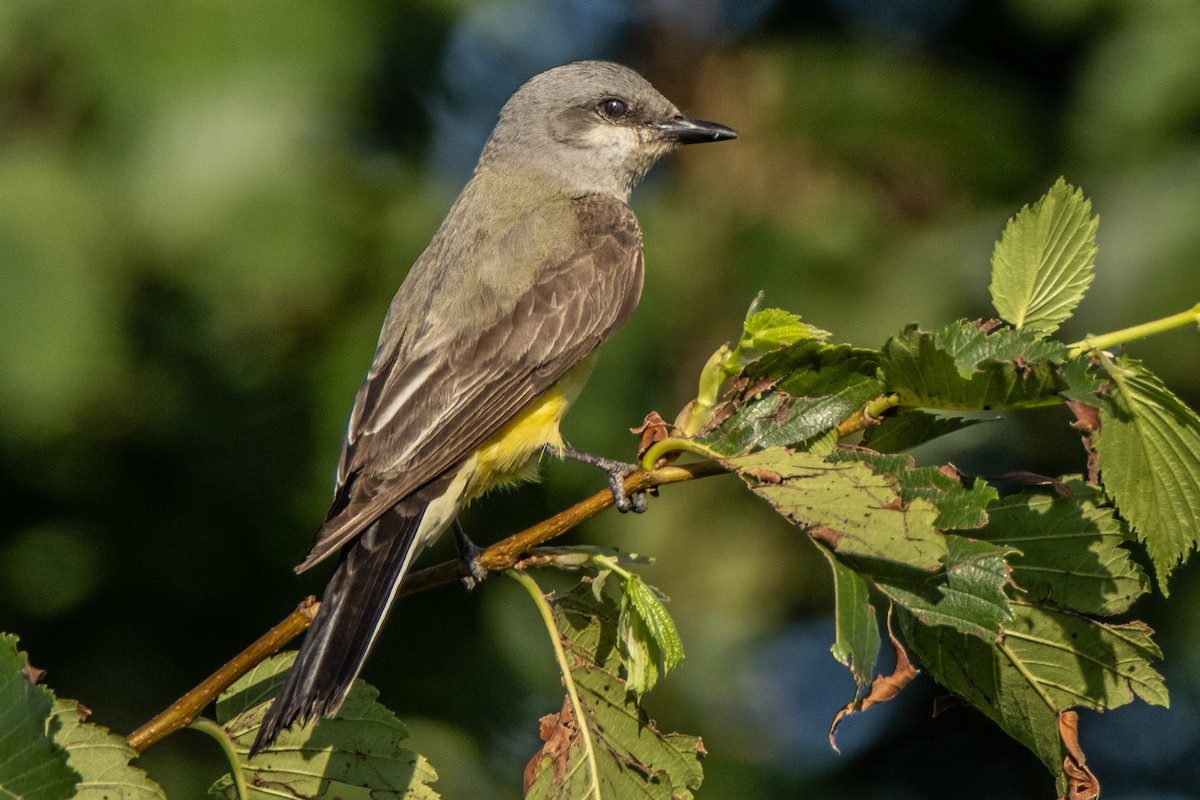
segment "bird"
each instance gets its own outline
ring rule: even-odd
[[[530,78],[505,103],[473,173],[428,245],[409,271],[389,307],[371,365],[353,405],[338,466],[331,509],[298,573],[339,552],[338,563],[285,682],[266,712],[250,751],[252,756],[269,747],[284,728],[336,714],[361,669],[405,575],[417,553],[452,526],[474,578],[484,577],[475,549],[455,521],[460,509],[490,489],[534,478],[542,452],[584,461],[606,469],[618,509],[642,510],[646,498],[626,496],[622,480],[634,467],[570,448],[558,426],[592,370],[598,347],[628,320],[640,300],[644,266],[641,228],[628,203],[632,191],[659,158],[678,145],[734,139],[738,134],[722,124],[688,118],[636,71],[610,61],[581,61],[556,67]]]

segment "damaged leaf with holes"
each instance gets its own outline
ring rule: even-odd
[[[586,586],[578,586],[569,593],[551,598],[555,622],[568,660],[585,718],[578,720],[568,698],[559,712],[543,717],[540,729],[543,745],[531,759],[525,771],[525,798],[565,800],[595,795],[597,787],[601,797],[635,797],[650,800],[692,800],[704,776],[701,764],[705,751],[699,737],[662,732],[647,715],[624,678],[618,627],[620,609],[613,598],[598,600]],[[580,730],[586,725],[587,737]]]

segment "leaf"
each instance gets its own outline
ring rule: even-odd
[[[1100,505],[1103,499],[1098,488],[1090,485],[1076,475],[1063,478],[1072,495],[1067,497],[1042,490],[1026,491],[998,500],[989,507],[989,522],[985,527],[971,532],[973,537],[1018,549],[1019,553],[1010,558],[1013,582],[1022,588],[1029,600],[1047,602],[1076,611],[1107,616],[1125,612],[1148,588],[1148,578],[1123,546],[1128,537],[1124,527],[1110,509]]]
[[[629,690],[640,696],[652,689],[660,675],[664,675],[676,666],[684,657],[682,644],[673,620],[656,591],[635,574],[631,573],[625,582],[618,625],[619,637],[625,657],[626,677]]]
[[[18,649],[18,638],[10,634],[0,634],[0,797],[18,800],[61,800],[72,796],[80,776],[68,763],[68,753],[52,738],[58,733],[59,725],[52,715],[53,693],[37,683],[41,673],[29,665],[26,654]]]
[[[54,717],[60,726],[54,737],[57,743],[69,752],[69,765],[79,773],[80,780],[71,800],[165,800],[166,796],[161,787],[149,779],[144,771],[129,764],[138,754],[124,739],[101,726],[86,722],[84,713],[78,703],[71,700],[57,699],[54,706]]]
[[[884,390],[899,393],[903,405],[949,410],[981,411],[1038,406],[1054,400],[1066,385],[1057,368],[1067,352],[1061,344],[1037,339],[1032,332],[1004,330],[986,333],[965,321],[958,321],[935,333],[921,331],[914,325],[888,340],[880,352],[879,372]]]
[[[850,714],[867,710],[874,705],[890,701],[920,673],[913,665],[905,649],[895,635],[892,628],[892,614],[889,609],[888,626],[888,634],[896,654],[896,665],[891,675],[877,675],[872,682],[869,694],[860,701],[857,697],[837,712],[830,726],[829,735],[830,746],[837,752],[836,732],[843,719]]]
[[[1137,360],[1121,358],[1108,372],[1117,386],[1110,400],[1101,406],[1101,428],[1095,440],[1098,453],[1101,481],[1122,515],[1127,520],[1153,560],[1161,591],[1167,594],[1167,579],[1176,565],[1185,562],[1200,538],[1200,418]]]
[[[1150,660],[1162,657],[1144,624],[1108,625],[1068,611],[1013,601],[1014,619],[1004,625],[1002,635],[992,643],[945,626],[926,626],[907,614],[900,616],[908,644],[936,680],[990,717],[1009,735],[1033,751],[1061,781],[1064,755],[1058,727],[1059,713],[1078,707],[1101,711],[1121,706],[1138,697],[1154,705],[1168,705],[1167,692],[1161,676],[1150,666]]]
[[[876,474],[883,474],[894,478],[899,489],[902,502],[908,504],[919,498],[927,500],[940,511],[934,525],[939,528],[975,528],[987,523],[987,504],[998,497],[997,491],[980,478],[974,478],[969,488],[963,485],[964,477],[951,467],[916,467],[912,458],[904,455],[884,455],[856,448],[847,448],[828,456],[829,462],[856,461],[868,464]]]
[[[1091,215],[1091,203],[1081,192],[1060,178],[1046,195],[1031,207],[1026,206],[1007,224],[993,254],[991,292],[993,303],[1001,317],[1018,328],[1031,327],[1049,334],[1070,317],[1093,279],[1098,219]]]
[[[271,748],[247,760],[248,752],[270,701],[281,687],[296,653],[288,652],[264,661],[222,693],[216,704],[217,721],[224,726],[241,760],[251,797],[264,800],[321,798],[434,800],[439,796],[429,785],[438,777],[425,758],[399,745],[408,736],[406,728],[389,710],[376,702],[377,689],[356,679],[339,713],[316,724],[298,725],[282,732]],[[232,781],[228,775],[209,791],[221,797],[235,797]]]
[[[635,797],[647,800],[692,800],[703,778],[701,762],[705,752],[699,738],[676,733],[663,734],[647,716],[620,675],[622,665],[618,642],[618,609],[611,597],[598,602],[582,584],[564,596],[551,599],[554,616],[586,719],[577,720],[568,699],[558,713],[542,718],[541,732],[544,744],[529,762],[525,774],[525,798],[585,798],[592,787],[579,729],[580,724],[587,725],[595,746],[596,765],[601,795],[606,798]]]
[[[820,551],[829,562],[834,580],[836,637],[831,652],[838,661],[849,668],[856,682],[855,703],[865,687],[871,683],[875,664],[881,647],[881,640],[874,607],[871,605],[867,583],[858,572],[839,561],[827,547],[818,545]]]
[[[728,459],[724,463],[739,474],[752,490],[813,537],[841,556],[857,556],[905,565],[929,572],[938,570],[946,553],[945,538],[934,527],[938,509],[924,499],[916,499],[910,504],[903,503],[892,477],[877,474],[867,465],[851,461],[834,464],[812,453],[795,453],[785,448],[772,448],[751,455]]]
[[[951,534],[946,538],[947,552],[944,569],[945,582],[937,585],[937,598],[931,603],[927,587],[916,587],[883,575],[877,576],[876,583],[897,605],[914,615],[925,625],[948,626],[961,633],[992,641],[999,635],[1004,622],[1013,618],[1013,610],[1004,589],[1011,583],[1006,559],[1013,553],[1011,549]]]
[[[914,448],[922,444],[982,422],[987,420],[939,416],[917,409],[900,409],[896,414],[884,418],[879,424],[867,429],[863,436],[863,445],[879,453],[897,453]]]
[[[741,455],[756,449],[778,446],[800,446],[831,430],[881,392],[876,376],[876,359],[874,353],[841,345],[826,345],[814,340],[806,340],[766,355],[748,367],[740,379],[741,390],[715,411],[714,419],[721,420],[720,425],[698,437],[698,441],[720,455]]]
[[[1080,745],[1078,735],[1078,714],[1073,711],[1066,711],[1059,715],[1059,734],[1067,753],[1062,767],[1068,782],[1068,790],[1065,796],[1073,800],[1097,800],[1100,796],[1100,785],[1096,775],[1086,766],[1086,758]]]
[[[765,353],[780,347],[794,344],[802,339],[820,339],[828,337],[829,333],[802,322],[800,315],[775,308],[756,310],[756,305],[752,305],[749,313],[745,320],[743,333],[738,344],[738,350]]]

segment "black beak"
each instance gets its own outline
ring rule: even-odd
[[[691,120],[681,116],[656,123],[652,126],[665,138],[684,144],[701,143],[735,139],[738,135],[734,130],[718,123],[700,120]]]

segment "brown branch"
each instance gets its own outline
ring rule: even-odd
[[[319,606],[314,597],[310,595],[286,618],[165,710],[128,736],[126,741],[139,752],[155,742],[191,723],[209,703],[213,702],[221,692],[259,663],[279,650],[309,626]]]
[[[320,605],[311,595],[290,615],[169,707],[127,737],[127,742],[139,752],[168,735],[188,725],[225,689],[259,663],[279,650],[309,627]],[[540,523],[491,545],[480,555],[481,564],[489,571],[500,571],[510,568],[523,553],[569,530],[613,505],[612,492],[604,490]],[[693,464],[670,466],[650,472],[638,470],[624,481],[628,493],[655,489],[660,486],[725,473],[724,469],[714,461]],[[399,595],[409,595],[453,581],[466,574],[464,565],[455,559],[409,574],[399,590]]]

